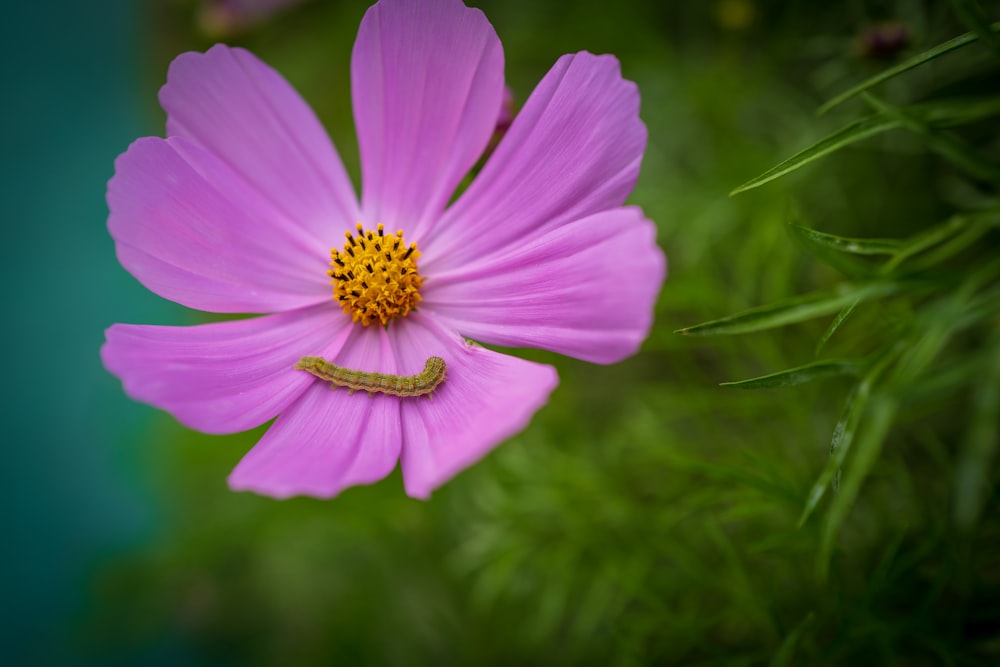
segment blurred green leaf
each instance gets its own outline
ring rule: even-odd
[[[755,188],[781,177],[841,148],[898,126],[899,122],[877,115],[860,119],[853,122],[809,147],[799,152],[758,176],[732,190],[730,196]]]
[[[894,354],[884,355],[848,401],[848,407],[835,430],[832,447],[833,455],[809,494],[800,522],[804,522],[824,494],[843,462],[856,431],[862,432],[844,482],[827,515],[821,538],[818,566],[819,577],[825,578],[836,538],[864,481],[875,464],[898,409],[900,391],[909,387],[924,374],[941,352],[958,325],[958,315],[966,306],[978,285],[994,276],[991,263],[972,275],[960,288],[921,312],[912,340],[898,342],[896,349],[905,351],[894,369],[886,387],[873,399],[872,383],[877,375],[893,361]]]
[[[903,241],[895,254],[880,268],[879,273],[884,276],[889,274],[905,261],[941,244],[946,248],[929,261],[925,258],[923,262],[924,268],[949,258],[972,242],[990,228],[1000,224],[1000,209],[991,209],[979,212],[954,215],[944,222],[921,232]],[[948,242],[957,238],[961,239],[957,246]],[[973,236],[962,238],[971,228]]]
[[[821,337],[814,350],[814,355],[818,357],[822,349],[829,340],[850,316],[861,301],[854,301],[843,308],[838,314]]]
[[[926,136],[932,134],[930,128],[947,127],[965,124],[1000,113],[1000,99],[994,96],[967,99],[937,100],[907,107],[904,113],[888,114],[882,113],[856,120],[731,191],[730,196],[758,187],[798,169],[822,157],[854,143],[886,131],[900,127],[907,123],[912,127],[919,127]],[[981,171],[989,171],[989,167],[981,167]],[[951,147],[952,153],[961,150]]]
[[[680,471],[695,472],[707,479],[716,480],[728,483],[738,482],[742,486],[758,491],[761,495],[780,500],[789,504],[796,504],[799,499],[792,489],[774,480],[765,478],[748,470],[744,466],[723,464],[717,461],[705,461],[689,457],[677,456],[671,456],[670,462],[673,467]]]
[[[978,323],[995,318],[1000,315],[1000,287],[977,294],[970,302],[966,310],[960,315],[955,327],[959,329]]]
[[[987,96],[959,97],[932,100],[908,106],[908,111],[934,127],[955,127],[979,121],[985,118],[1000,114],[1000,96],[994,95]]]
[[[817,110],[817,114],[823,114],[830,109],[863,92],[900,74],[924,64],[949,52],[967,45],[979,39],[978,35],[970,32],[954,38],[908,59],[866,80],[841,94],[836,96],[824,104]],[[996,23],[990,26],[991,33],[1000,30],[1000,23]]]
[[[864,281],[876,276],[878,272],[878,265],[860,256],[842,252],[812,242],[798,237],[793,234],[794,238],[803,248],[817,259],[836,270],[849,280]]]
[[[795,654],[795,650],[799,643],[805,631],[813,623],[815,616],[811,611],[785,638],[770,662],[770,667],[786,667],[790,665],[797,664],[793,660]]]
[[[799,520],[799,526],[803,525],[830,487],[841,469],[845,458],[851,446],[857,426],[866,407],[871,386],[871,382],[862,382],[856,387],[847,400],[843,414],[835,426],[831,443],[831,455],[811,489]]]
[[[935,369],[934,373],[922,379],[920,383],[905,389],[899,393],[900,401],[909,407],[914,405],[927,404],[932,405],[937,404],[960,391],[967,385],[972,384],[981,374],[985,365],[989,364],[988,354],[976,354]]]
[[[849,466],[844,476],[843,483],[834,498],[826,518],[821,535],[817,567],[820,580],[826,580],[830,559],[837,537],[844,522],[860,490],[862,484],[868,476],[877,460],[895,417],[897,405],[892,397],[883,393],[869,396],[863,425],[856,424],[860,435]]]
[[[1000,209],[980,213],[958,216],[955,226],[958,232],[936,247],[929,248],[927,253],[922,255],[913,262],[912,267],[918,269],[925,269],[939,265],[956,256],[967,249],[974,246],[1000,221]]]
[[[788,229],[792,237],[810,253],[851,279],[857,280],[870,278],[877,273],[877,265],[863,256],[892,254],[899,245],[899,241],[891,239],[858,239],[836,236],[817,231],[801,225],[789,224]]]
[[[856,238],[842,237],[817,231],[801,225],[793,224],[789,226],[791,232],[798,238],[809,244],[851,254],[866,255],[893,255],[899,248],[901,242],[896,239]]]
[[[898,124],[921,136],[930,148],[972,176],[990,181],[1000,181],[1000,167],[987,159],[981,154],[953,135],[933,128],[916,114],[907,109],[890,104],[869,93],[863,93],[863,98],[874,108],[887,119],[893,120]]]
[[[954,475],[954,518],[959,529],[967,533],[975,527],[987,499],[992,490],[991,473],[1000,441],[1000,329],[986,341],[990,352],[988,362],[981,366],[978,382],[973,386],[972,415],[958,454]]]
[[[904,349],[903,342],[898,342],[877,358],[876,362],[847,398],[843,412],[834,429],[831,441],[830,456],[823,470],[811,489],[799,520],[800,527],[804,524],[830,486],[835,483],[853,441],[856,430],[867,407],[867,403],[875,384],[886,369]]]
[[[833,290],[817,292],[795,297],[764,306],[753,308],[731,316],[703,323],[675,331],[683,335],[712,335],[749,333],[778,327],[834,313],[851,304],[892,294],[900,287],[895,282],[874,282],[860,285],[844,284]]]
[[[850,375],[857,375],[862,366],[859,362],[851,360],[828,359],[818,361],[759,377],[740,381],[724,382],[719,386],[733,387],[743,389],[755,389],[776,388],[797,385],[831,377]]]
[[[957,16],[980,40],[986,46],[992,50],[996,55],[1000,55],[1000,35],[994,33],[983,10],[975,0],[952,0],[951,4]]]
[[[1000,277],[1000,259],[984,265],[970,272],[959,286],[923,307],[915,324],[912,342],[908,346],[907,352],[895,369],[891,380],[894,386],[902,391],[909,388],[915,380],[924,374],[941,352],[949,340],[963,325],[962,315],[968,310],[978,289],[984,284],[990,284]]]

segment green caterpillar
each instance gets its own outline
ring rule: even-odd
[[[332,388],[347,387],[352,395],[356,391],[366,391],[371,395],[382,393],[402,397],[411,397],[431,394],[445,379],[446,369],[445,361],[441,357],[433,356],[427,359],[424,370],[416,375],[404,376],[360,371],[338,366],[320,357],[304,356],[295,365],[295,369],[305,371],[318,378],[331,382]]]

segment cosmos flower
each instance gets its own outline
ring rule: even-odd
[[[218,313],[256,313],[260,316],[188,327],[115,324],[107,330],[101,358],[132,398],[162,408],[191,428],[218,434],[243,431],[277,418],[228,478],[231,488],[275,496],[333,496],[348,486],[381,480],[400,462],[407,494],[421,498],[527,425],[558,383],[555,369],[470,343],[542,348],[596,363],[612,363],[635,353],[651,327],[654,302],[665,275],[665,259],[655,242],[655,229],[638,208],[622,205],[635,184],[646,142],[636,85],[621,78],[617,59],[583,52],[561,57],[531,94],[479,174],[451,204],[456,188],[487,146],[500,113],[504,91],[503,54],[499,38],[483,14],[455,0],[383,0],[367,10],[352,53],[352,98],[361,158],[362,188],[359,201],[331,141],[309,107],[280,75],[245,50],[218,45],[203,53],[184,53],[173,62],[159,98],[168,116],[166,138],[141,137],[118,159],[108,188],[109,226],[121,265],[154,293],[194,309]],[[307,355],[370,374],[415,375],[436,355],[446,363],[446,378],[428,398],[338,389],[295,365]]]

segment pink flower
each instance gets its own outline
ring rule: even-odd
[[[204,53],[185,53],[174,60],[159,98],[168,115],[167,138],[141,137],[119,158],[108,188],[109,226],[121,264],[153,292],[189,307],[219,313],[270,313],[263,316],[190,327],[115,325],[108,329],[102,360],[133,398],[167,410],[188,427],[212,433],[236,433],[278,418],[229,476],[230,487],[275,496],[333,496],[348,486],[381,480],[400,460],[407,494],[421,498],[527,425],[558,383],[555,369],[470,344],[465,337],[494,345],[540,347],[589,361],[610,364],[634,353],[651,328],[654,302],[665,275],[665,258],[655,243],[655,229],[638,208],[622,206],[636,180],[646,141],[636,85],[621,78],[617,59],[583,52],[561,57],[539,84],[474,182],[449,206],[456,187],[481,154],[494,131],[504,91],[502,47],[486,16],[456,0],[381,0],[363,18],[352,55],[353,104],[361,155],[363,189],[359,202],[333,145],[311,110],[280,75],[244,50],[217,45]],[[302,356],[320,356],[346,368],[397,375],[416,375],[433,355],[446,360],[446,379],[429,398],[347,392],[293,367]],[[356,252],[362,234],[367,235],[367,258]]]

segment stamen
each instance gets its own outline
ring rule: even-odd
[[[372,230],[367,230],[358,222],[354,232],[346,232],[343,250],[331,249],[331,269],[327,273],[334,288],[334,295],[344,311],[366,327],[376,322],[386,327],[391,319],[404,316],[423,300],[419,291],[423,281],[416,263],[420,256],[416,243],[406,244],[401,230],[388,237],[391,241],[382,241],[386,237],[384,225],[379,224]],[[364,271],[354,271],[362,267]]]

